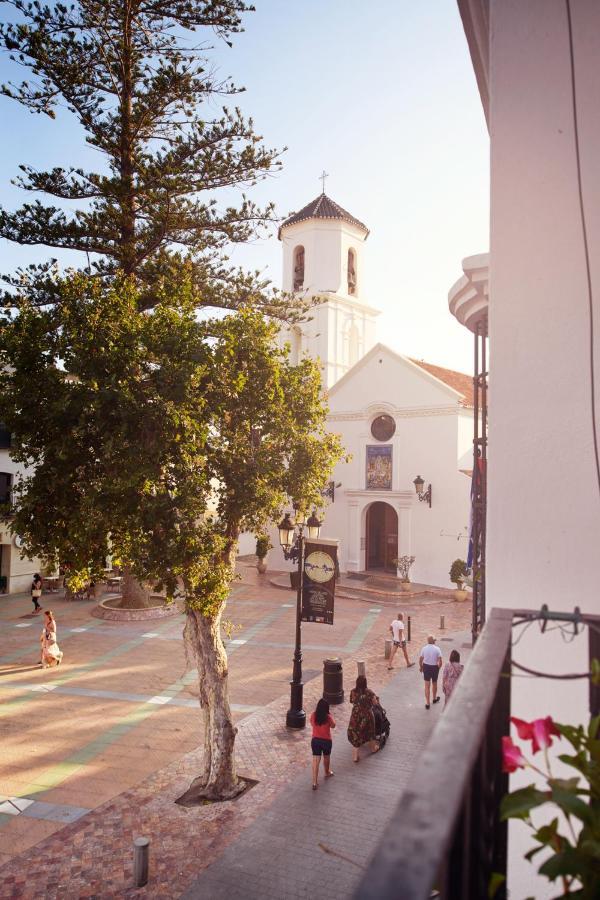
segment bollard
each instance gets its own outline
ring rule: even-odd
[[[385,646],[384,657],[386,660],[390,659],[392,646],[392,640],[391,638],[389,639],[385,639]]]
[[[445,626],[445,617],[446,616],[442,615],[440,617],[440,629],[443,630],[444,630]]]
[[[366,677],[365,661],[357,661],[358,676],[361,676]]]
[[[324,660],[323,675],[323,698],[332,705],[343,703],[344,699],[342,661],[338,658]]]
[[[411,643],[411,617],[410,614],[407,618],[407,641]]]
[[[145,886],[148,881],[149,859],[149,838],[143,837],[134,838],[133,846],[134,860],[133,858],[134,880],[134,887],[140,887]]]

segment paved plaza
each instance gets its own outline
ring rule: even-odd
[[[413,772],[421,752],[443,710],[443,700],[427,713],[423,704],[423,681],[417,668],[406,670],[403,666],[381,692],[380,699],[392,724],[390,739],[382,751],[372,756],[364,749],[358,764],[353,763],[345,732],[351,707],[349,703],[331,709],[336,721],[332,759],[333,779],[325,780],[321,774],[318,792],[312,793],[308,771],[301,771],[280,794],[264,815],[254,821],[217,861],[199,876],[184,895],[184,900],[242,900],[249,897],[265,900],[330,900],[352,896]],[[458,648],[466,661],[468,651],[465,646],[471,634],[455,634],[447,646]],[[443,750],[440,746],[440,765],[443,761]]]
[[[114,897],[123,896],[178,897],[196,883],[202,869],[214,864],[202,877],[218,878],[217,863],[234,841],[260,842],[259,823],[277,829],[278,804],[289,804],[282,792],[310,788],[309,734],[286,731],[284,723],[293,648],[294,594],[274,587],[250,567],[243,567],[226,612],[234,627],[229,641],[231,701],[239,731],[236,747],[239,773],[258,780],[257,786],[235,802],[185,809],[174,804],[197,772],[201,758],[201,719],[195,694],[196,672],[186,670],[181,632],[184,616],[145,622],[113,623],[91,617],[92,601],[67,602],[57,595],[44,596],[43,605],[55,609],[64,661],[59,669],[43,670],[38,667],[40,618],[31,616],[29,598],[1,598],[0,603],[3,643],[0,659],[0,730],[3,751],[0,772],[0,897]],[[370,682],[380,691],[390,679],[383,657],[383,641],[397,604],[338,597],[334,627],[303,624],[303,643],[306,708],[316,701],[322,686],[322,661],[327,655],[344,658],[346,690],[356,672],[356,659],[366,659]],[[410,742],[406,746],[392,743],[384,753],[357,766],[358,802],[365,791],[379,797],[393,770],[405,775],[433,723],[418,706],[420,683],[415,669],[394,673],[389,696],[395,738]],[[438,627],[440,614],[446,615],[446,634],[466,631],[469,613],[465,606],[434,597],[399,603],[413,618],[412,653],[417,651],[427,632]],[[337,744],[339,774],[313,798],[322,805],[327,790],[345,804],[354,802],[344,787],[350,756],[343,725],[350,704],[345,703],[334,712],[340,720]],[[152,840],[150,883],[146,889],[132,890],[131,841],[142,833]],[[397,726],[404,713],[393,705],[400,696],[419,714],[414,729]],[[400,789],[393,776],[394,786],[382,817],[391,813]],[[295,799],[299,816],[307,816]],[[335,836],[333,823],[324,830]]]

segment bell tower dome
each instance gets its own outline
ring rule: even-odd
[[[380,312],[367,304],[365,298],[364,247],[369,231],[367,227],[322,192],[317,198],[282,223],[277,234],[283,245],[283,290],[323,299],[311,312],[312,320],[283,333],[281,338],[292,343],[292,361],[305,352],[322,362],[324,386],[330,387],[376,343],[375,318]]]

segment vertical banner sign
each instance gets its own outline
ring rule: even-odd
[[[305,554],[302,589],[302,602],[301,621],[314,622],[333,625],[334,615],[334,600],[337,565],[337,543],[311,542],[307,541],[305,545]]]

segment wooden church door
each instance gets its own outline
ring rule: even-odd
[[[372,504],[367,511],[366,524],[366,569],[384,569],[388,571],[397,571],[393,561],[398,555],[398,517],[396,512],[389,504],[379,501]]]

